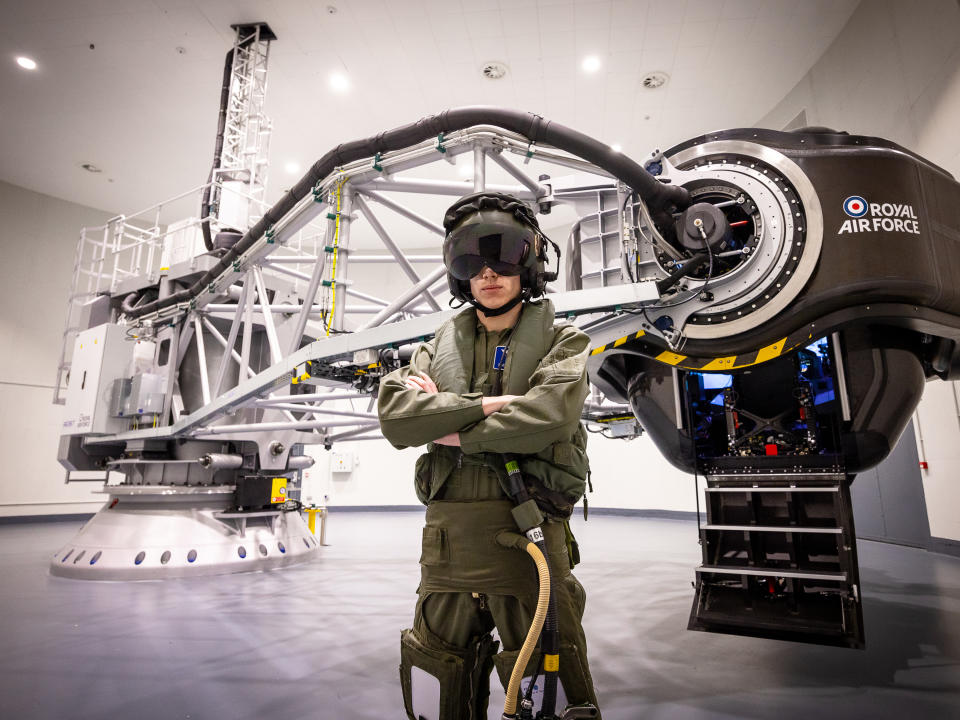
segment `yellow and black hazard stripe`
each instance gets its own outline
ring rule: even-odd
[[[643,337],[646,333],[642,330],[635,333],[620,338],[613,342],[592,349],[590,354],[591,356],[601,354],[607,350],[619,347],[631,340],[635,340]]]
[[[646,334],[643,330],[621,337],[613,342],[591,349],[590,356],[596,356],[608,352],[631,342],[631,350],[657,361],[684,370],[706,372],[722,372],[741,369],[767,362],[812,341],[813,335],[805,328],[799,331],[753,351],[736,355],[719,357],[706,357],[686,355],[665,350],[651,342],[640,340]]]

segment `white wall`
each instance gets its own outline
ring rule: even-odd
[[[826,126],[856,134],[877,136],[892,140],[940,165],[956,176],[960,174],[960,133],[956,132],[960,121],[960,4],[955,0],[917,0],[909,3],[896,0],[866,0],[860,4],[832,45],[786,97],[756,125],[780,130],[802,111],[806,111],[808,124]]]
[[[862,2],[830,48],[782,102],[757,124],[762,127],[781,128],[803,110],[809,123],[893,140],[960,177],[960,5],[954,0],[928,0],[907,3],[894,0],[873,0]],[[918,444],[923,446],[930,469],[922,471],[931,536],[960,541],[960,483],[956,482],[960,461],[960,422],[954,384],[935,380],[928,383],[917,414]]]
[[[314,467],[304,473],[303,500],[332,506],[415,505],[419,503],[413,489],[414,464],[424,448],[409,448],[399,452],[384,440],[339,443],[329,452],[318,446],[307,448],[317,461]],[[591,463],[594,492],[587,497],[591,508],[649,509],[692,512],[696,510],[693,477],[670,466],[648,438],[644,437],[627,442],[590,435],[588,448]],[[349,453],[353,460],[353,472],[331,472],[331,457],[332,453]],[[703,504],[701,479],[701,509]]]
[[[80,227],[103,224],[109,214],[0,182],[0,217],[3,221],[0,281],[0,336],[3,340],[3,351],[0,355],[0,442],[4,454],[0,469],[0,516],[92,512],[103,503],[93,492],[100,485],[88,483],[64,485],[64,471],[56,460],[62,408],[52,403],[76,245]]]
[[[927,463],[927,468],[921,471],[931,537],[960,541],[960,484],[956,481],[960,467],[960,414],[957,403],[957,382],[932,381],[927,384],[923,398],[914,417],[914,427],[920,459]]]

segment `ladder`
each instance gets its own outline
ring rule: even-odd
[[[824,469],[778,468],[761,471],[728,471],[715,467],[706,476],[707,523],[700,528],[703,562],[696,570],[695,596],[687,629],[783,639],[855,648],[864,647],[863,627],[855,533],[849,489],[851,478],[838,467]]]

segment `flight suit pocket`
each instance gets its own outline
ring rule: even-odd
[[[449,561],[449,544],[446,529],[429,526],[423,527],[422,542],[422,550],[420,560],[420,564],[426,566],[437,566],[446,565]]]
[[[575,456],[577,449],[572,443],[566,442],[556,442],[553,447],[553,463],[569,466],[574,465],[576,461]]]

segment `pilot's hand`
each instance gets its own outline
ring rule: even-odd
[[[432,394],[438,393],[438,388],[432,379],[424,373],[421,372],[417,375],[410,375],[405,381],[405,385],[411,389],[417,389]]]
[[[521,396],[515,395],[502,395],[482,398],[482,405],[485,416],[487,416],[502,409],[511,402]]]

